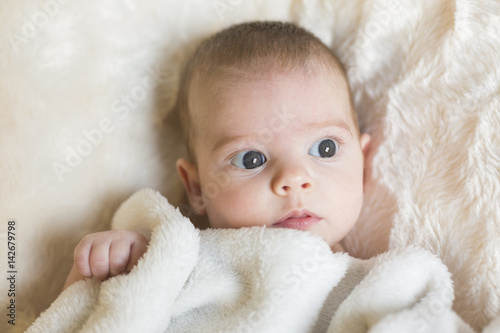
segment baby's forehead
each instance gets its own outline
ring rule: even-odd
[[[300,94],[303,85],[304,89],[311,85],[317,87],[314,99],[331,101],[332,96],[339,101],[347,101],[351,106],[351,96],[347,81],[340,71],[323,70],[307,70],[285,71],[279,70],[254,72],[236,71],[230,74],[218,75],[198,76],[194,81],[189,94],[190,114],[195,131],[208,122],[212,123],[219,121],[217,109],[224,108],[228,102],[234,103],[239,100],[244,104],[247,95],[252,94],[256,98],[266,98],[273,99],[275,89],[278,85],[282,91],[288,91],[288,87],[296,91],[290,90],[290,97],[295,93]],[[243,108],[238,111],[252,113],[252,110]],[[347,119],[351,112],[350,108],[345,110]],[[231,114],[226,114],[225,117],[231,117]],[[256,89],[261,93],[255,94]],[[305,113],[311,110],[304,110]]]
[[[251,67],[245,68],[245,66],[228,68],[217,68],[217,70],[198,69],[194,71],[189,89],[190,91],[189,97],[195,96],[206,91],[214,92],[232,87],[239,84],[250,83],[263,83],[270,82],[284,78],[296,76],[302,76],[306,78],[320,80],[333,83],[341,91],[349,90],[348,81],[343,69],[336,62],[326,63],[317,60],[313,60],[303,64],[290,68],[282,65],[277,59],[259,67]]]

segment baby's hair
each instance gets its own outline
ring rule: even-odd
[[[175,109],[179,116],[190,158],[194,159],[191,145],[195,134],[192,128],[189,104],[190,93],[194,84],[211,84],[220,79],[237,81],[242,79],[247,80],[258,79],[274,73],[284,74],[288,73],[329,71],[333,75],[343,77],[351,100],[351,111],[356,129],[358,124],[345,71],[342,65],[328,47],[311,33],[302,28],[290,23],[270,21],[257,21],[234,25],[218,33],[201,43],[182,73]]]

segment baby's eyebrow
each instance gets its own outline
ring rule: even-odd
[[[346,132],[352,137],[353,135],[351,130],[348,125],[344,120],[340,119],[336,119],[334,120],[321,122],[309,123],[305,126],[308,128],[319,128],[334,127],[339,128]]]
[[[212,150],[214,152],[231,142],[236,141],[237,141],[251,137],[248,135],[234,135],[232,136],[226,136],[221,138],[213,145]]]

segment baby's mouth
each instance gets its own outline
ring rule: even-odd
[[[295,210],[286,215],[281,219],[277,222],[272,225],[272,227],[298,229],[302,230],[307,229],[321,220],[322,219],[310,211],[304,210]]]

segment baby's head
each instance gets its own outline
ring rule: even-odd
[[[328,48],[310,33],[291,24],[276,22],[254,22],[233,26],[217,34],[201,44],[186,68],[182,77],[176,108],[181,120],[189,152],[189,159],[178,159],[177,168],[186,190],[191,205],[198,214],[207,214],[212,228],[235,228],[251,226],[284,227],[307,230],[322,237],[333,247],[340,242],[351,229],[358,218],[362,206],[364,160],[369,140],[368,134],[360,135],[345,72],[340,64]]]

